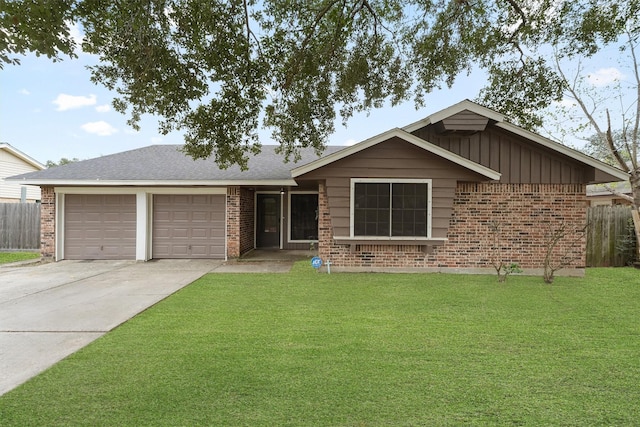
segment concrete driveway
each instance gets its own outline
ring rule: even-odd
[[[222,261],[206,260],[161,260],[144,263],[129,261],[65,261],[34,266],[0,268],[0,396],[14,388],[141,312],[207,273],[221,266]]]

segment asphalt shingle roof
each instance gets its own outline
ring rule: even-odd
[[[45,184],[49,181],[85,181],[227,181],[258,180],[282,180],[291,179],[291,170],[316,160],[319,158],[311,148],[301,150],[301,161],[285,163],[282,155],[276,153],[277,145],[263,146],[260,154],[249,158],[248,170],[243,171],[236,165],[225,170],[219,168],[212,158],[195,160],[182,152],[179,145],[154,145],[141,148],[60,166],[16,176],[11,178],[32,181],[40,181]],[[330,154],[345,148],[341,146],[328,146],[322,156]]]

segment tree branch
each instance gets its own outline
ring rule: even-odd
[[[251,29],[250,25],[250,21],[249,10],[247,0],[243,0],[244,11],[245,19],[246,33],[248,48],[248,56],[250,56],[249,47],[251,37],[255,40],[257,48],[259,52],[261,51],[260,42],[258,38],[255,34]]]
[[[636,82],[636,100],[637,98],[636,107],[635,120],[632,132],[632,154],[631,159],[633,168],[636,174],[638,171],[639,167],[638,162],[638,150],[640,143],[640,75],[639,64],[635,52],[635,46],[633,42],[632,34],[627,30],[629,48],[633,62],[633,69]]]
[[[603,188],[604,188],[611,193],[611,194],[623,199],[632,203],[634,202],[634,198],[633,197],[619,191],[607,184],[603,184]]]
[[[523,65],[526,65],[526,61],[524,59],[525,54],[519,44],[515,40],[517,35],[527,23],[527,16],[519,5],[515,0],[507,0],[507,2],[516,12],[520,17],[522,21],[511,35],[508,41],[508,43],[514,46],[520,53],[520,61]]]
[[[612,135],[610,114],[609,109],[606,109],[607,122],[606,139],[607,144],[611,153],[615,158],[621,168],[626,172],[631,172],[627,164],[622,157],[619,151],[615,146],[614,140]]]

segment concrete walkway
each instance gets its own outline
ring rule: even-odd
[[[65,261],[34,266],[0,267],[0,395],[9,391],[141,312],[209,272],[223,266],[223,261],[203,260],[162,260],[143,263],[128,261]]]

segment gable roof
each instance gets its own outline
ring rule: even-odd
[[[436,124],[461,113],[470,112],[487,118],[492,125],[593,168],[598,178],[592,182],[600,182],[628,179],[628,174],[623,171],[549,139],[506,122],[503,115],[466,99],[402,128],[395,128],[349,147],[327,146],[322,157],[317,156],[313,148],[300,149],[301,159],[295,163],[284,163],[283,157],[276,153],[278,146],[263,145],[261,154],[249,158],[248,170],[243,171],[236,165],[222,171],[213,159],[195,160],[180,151],[181,145],[155,145],[16,176],[8,179],[24,184],[45,185],[81,185],[104,186],[127,185],[146,186],[169,185],[183,186],[196,185],[221,186],[228,185],[256,185],[297,186],[294,178],[387,140],[396,137],[490,179],[499,180],[501,173],[449,151],[416,136],[411,133],[431,124]],[[13,148],[25,158],[33,160]],[[1,144],[2,149],[9,144]]]
[[[428,125],[437,123],[447,118],[465,111],[469,111],[488,118],[493,121],[495,126],[520,136],[563,155],[567,156],[607,174],[611,175],[620,180],[624,180],[628,179],[628,174],[620,169],[607,164],[585,154],[550,139],[529,131],[505,121],[505,116],[490,109],[480,105],[467,99],[460,102],[449,107],[434,113],[421,120],[417,121],[402,128],[406,132],[414,132]]]
[[[295,178],[346,157],[388,140],[392,138],[397,137],[427,151],[473,171],[492,180],[496,180],[500,179],[500,173],[449,151],[413,135],[403,129],[395,128],[332,154],[330,154],[315,161],[298,167],[291,171],[291,176]]]
[[[45,166],[36,160],[7,143],[0,143],[0,150],[3,150],[11,154],[17,158],[39,170],[45,169]]]
[[[103,186],[126,185],[146,186],[163,185],[261,185],[294,186],[298,184],[291,178],[290,172],[293,166],[308,163],[318,158],[313,148],[300,149],[301,160],[296,163],[285,163],[282,155],[276,153],[277,146],[263,146],[260,155],[249,157],[248,170],[243,171],[236,165],[224,170],[220,169],[212,158],[195,160],[180,151],[181,145],[154,145],[123,152],[11,177],[11,181],[19,181],[24,184],[47,185],[80,185]],[[332,153],[345,147],[328,146],[324,153]]]
[[[497,122],[501,122],[505,119],[504,115],[466,99],[451,106],[430,115],[422,119],[403,127],[402,129],[410,133],[420,129],[430,124],[434,124],[464,111],[467,110],[488,118],[493,121]]]

